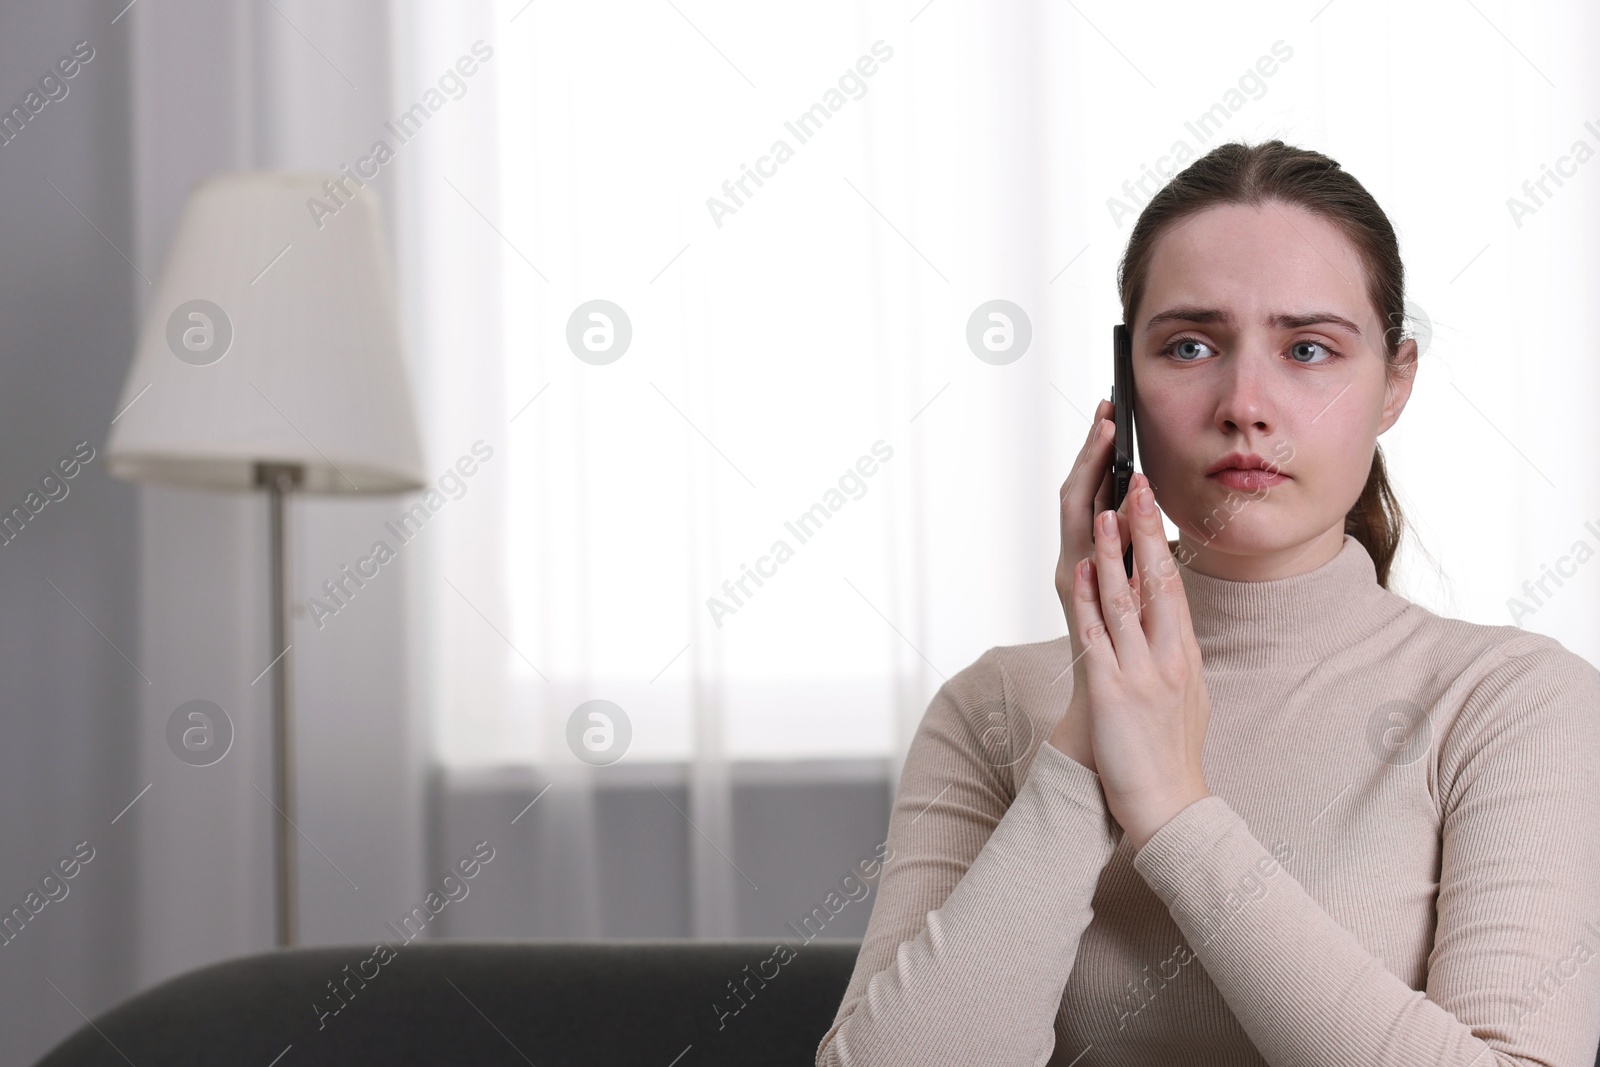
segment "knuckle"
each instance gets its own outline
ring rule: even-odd
[[[1164,594],[1175,592],[1177,587],[1181,585],[1181,578],[1174,568],[1158,567],[1155,572],[1145,581],[1154,591]]]

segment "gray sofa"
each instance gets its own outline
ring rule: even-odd
[[[136,995],[70,1034],[35,1067],[194,1067],[224,1064],[248,1067],[326,1067],[330,1065],[549,1067],[718,1067],[813,1067],[815,1050],[842,1000],[860,945],[859,939],[816,939],[775,955],[775,942],[763,940],[442,941],[405,943],[382,958],[369,945],[299,948],[236,958],[180,975]]]
[[[449,941],[297,948],[232,959],[185,973],[140,993],[76,1030],[39,1061],[36,1067],[184,1067],[225,1064],[283,1067],[360,1064],[400,1067],[470,1064],[480,1067],[546,1065],[700,1067],[723,1064],[808,1067],[841,1002],[861,941],[818,938],[808,943],[755,940]]]

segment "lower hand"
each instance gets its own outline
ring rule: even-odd
[[[1202,751],[1209,720],[1209,699],[1184,587],[1146,478],[1137,473],[1130,491],[1133,556],[1137,580],[1131,584],[1124,571],[1124,544],[1113,512],[1097,514],[1093,553],[1075,569],[1070,610],[1082,642],[1087,716],[1094,762],[1110,811],[1137,850],[1179,811],[1210,794],[1203,775]]]

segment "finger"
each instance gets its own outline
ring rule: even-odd
[[[1109,508],[1113,492],[1114,476],[1108,463],[1104,468],[1092,505],[1091,516]]]
[[[1126,556],[1126,547],[1133,543],[1134,523],[1134,492],[1142,475],[1135,473],[1122,503],[1117,509],[1118,533],[1119,542]],[[1142,604],[1142,580],[1137,563],[1137,551],[1136,549],[1132,575],[1128,574],[1124,563],[1124,574],[1129,582],[1137,604]]]
[[[1091,417],[1089,426],[1078,456],[1076,460],[1081,461],[1082,457],[1087,454],[1095,439],[1095,434],[1100,419],[1108,414],[1108,401],[1100,401]],[[1060,491],[1064,494],[1070,482],[1070,471],[1068,480],[1064,481]]]
[[[1091,506],[1093,493],[1101,478],[1099,458],[1110,442],[1104,427],[1110,424],[1101,422],[1107,416],[1107,402],[1103,401],[1097,408],[1084,444],[1074,462],[1073,468],[1061,489],[1061,499],[1064,506],[1071,502],[1075,508],[1087,508]]]
[[[1115,668],[1116,655],[1108,635],[1100,605],[1094,557],[1086,557],[1074,567],[1072,604],[1074,627],[1081,649],[1075,652],[1074,664],[1082,663],[1085,680],[1104,678],[1108,668]]]
[[[1186,598],[1175,560],[1166,539],[1160,511],[1146,477],[1139,473],[1129,494],[1133,535],[1135,571],[1140,577],[1140,601],[1143,626],[1149,644],[1156,648],[1176,648],[1182,641],[1182,625],[1180,613],[1187,614]],[[1148,496],[1148,510],[1143,507]]]
[[[1097,429],[1102,435],[1110,424],[1099,419],[1109,411],[1109,401],[1102,401],[1096,410],[1097,419],[1093,422],[1089,435],[1075,460],[1067,481],[1062,486],[1058,516],[1063,563],[1076,560],[1092,538],[1092,532],[1085,533],[1084,525],[1086,519],[1091,527],[1097,499],[1107,491],[1109,463],[1104,454],[1110,441],[1097,435]]]
[[[1120,665],[1124,668],[1136,671],[1148,662],[1149,654],[1140,619],[1140,610],[1125,573],[1123,558],[1123,543],[1116,531],[1116,512],[1105,511],[1097,517],[1094,557],[1099,578],[1098,584],[1102,614]]]
[[[1072,579],[1068,567],[1077,561],[1087,546],[1084,529],[1085,518],[1092,522],[1092,504],[1082,500],[1083,490],[1079,487],[1084,478],[1084,472],[1097,469],[1102,465],[1092,459],[1090,455],[1096,443],[1096,432],[1102,425],[1100,418],[1109,411],[1109,401],[1102,400],[1097,406],[1090,430],[1074,462],[1068,477],[1061,487],[1058,514],[1060,552],[1056,572],[1056,583],[1059,594],[1064,604],[1070,598]]]

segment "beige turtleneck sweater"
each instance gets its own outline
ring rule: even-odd
[[[1548,636],[1441,617],[1382,588],[1367,550],[1348,534],[1337,557],[1309,573],[1265,582],[1231,582],[1181,568],[1212,707],[1202,762],[1211,795],[1181,810],[1135,854],[1107,811],[1097,775],[1045,742],[1071,695],[1070,639],[992,648],[938,689],[912,741],[894,801],[877,898],[846,995],[816,1054],[817,1067],[1076,1067],[1274,1064],[1278,1067],[1591,1066],[1600,1033],[1600,670]]]

